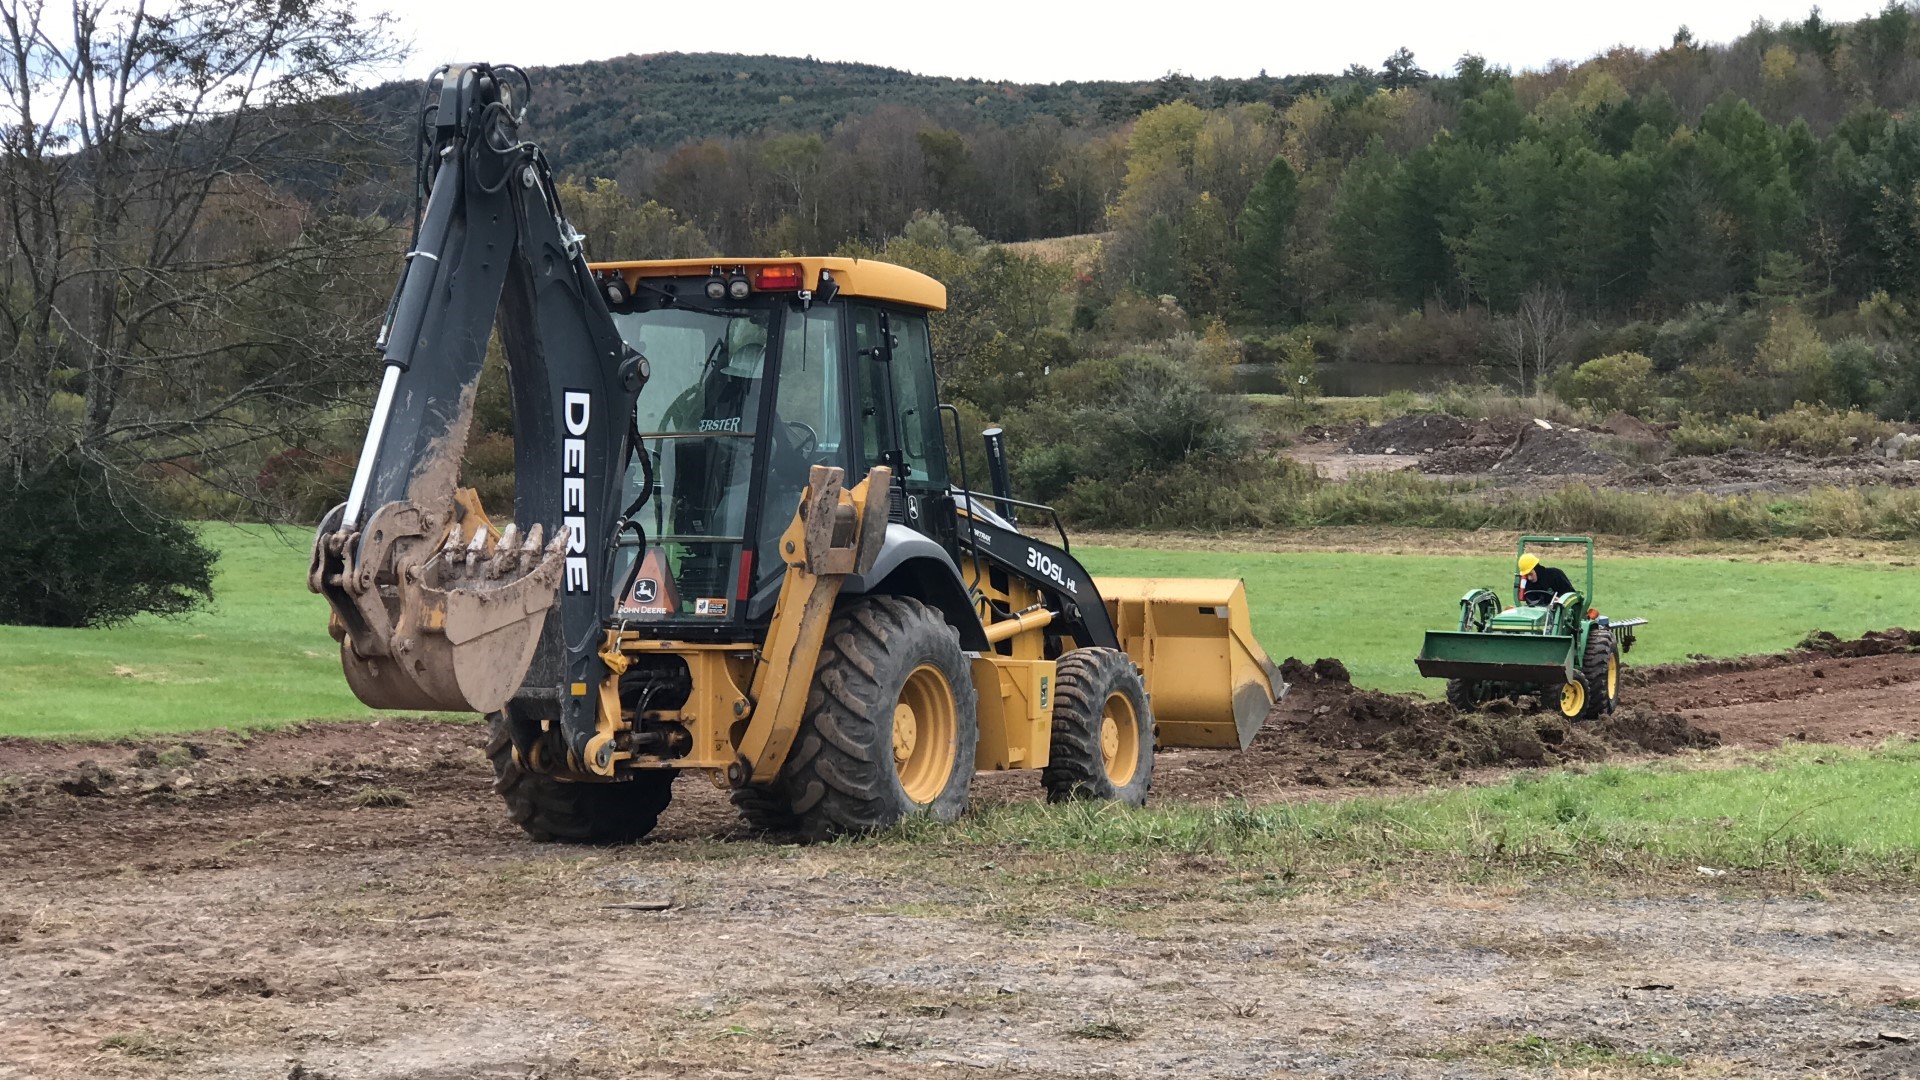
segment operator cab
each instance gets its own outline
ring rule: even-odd
[[[633,419],[646,459],[628,466],[623,499],[648,498],[634,520],[646,533],[646,555],[636,572],[639,536],[624,532],[614,566],[615,622],[675,624],[676,631],[727,630],[770,616],[784,568],[777,546],[815,464],[840,467],[852,481],[879,464],[894,469],[893,517],[950,543],[951,515],[922,511],[929,500],[948,499],[946,457],[932,372],[927,315],[945,307],[945,287],[911,270],[864,259],[640,262],[595,265],[613,318],[625,342],[648,359],[652,376]]]

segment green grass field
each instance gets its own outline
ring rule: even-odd
[[[0,626],[0,734],[101,738],[131,734],[277,724],[300,719],[368,716],[344,683],[335,645],[326,630],[327,604],[304,586],[311,531],[250,526],[209,525],[204,534],[220,551],[212,608],[180,619],[143,618],[109,630],[44,629]]]
[[[308,533],[211,524],[206,535],[222,551],[213,609],[177,620],[145,619],[103,631],[0,627],[0,734],[93,738],[370,715],[347,691],[326,626],[326,604],[304,588]],[[1246,578],[1256,633],[1275,658],[1339,656],[1362,685],[1395,690],[1437,690],[1417,677],[1411,665],[1423,629],[1447,627],[1457,616],[1457,598],[1475,584],[1503,588],[1509,573],[1504,559],[1490,557],[1212,552],[1083,547],[1075,550],[1098,575]],[[1602,560],[1597,591],[1606,612],[1652,618],[1630,660],[1644,664],[1680,659],[1691,653],[1730,655],[1784,649],[1815,628],[1846,635],[1920,620],[1920,574],[1901,567],[1738,563],[1716,558],[1643,557]]]

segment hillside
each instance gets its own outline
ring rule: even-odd
[[[771,56],[667,53],[632,55],[574,65],[529,68],[535,91],[529,117],[533,135],[569,171],[608,174],[621,153],[635,146],[663,149],[700,138],[753,135],[771,130],[825,134],[843,119],[887,105],[920,110],[953,128],[1012,127],[1037,117],[1049,117],[1069,126],[1114,123],[1173,100],[1188,99],[1209,107],[1259,100],[1280,103],[1328,84],[1330,77],[1313,75],[1197,80],[1176,74],[1133,82],[1075,82],[1028,84],[920,75],[878,65]],[[404,116],[419,101],[419,82],[390,83],[370,92],[369,99]]]

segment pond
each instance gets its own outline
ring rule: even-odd
[[[1470,365],[1440,364],[1382,364],[1353,361],[1333,361],[1316,364],[1315,375],[1322,395],[1334,397],[1381,396],[1398,391],[1432,392],[1453,384],[1505,383],[1499,373]],[[1234,386],[1239,392],[1285,394],[1288,388],[1284,370],[1276,365],[1239,364],[1234,367]]]

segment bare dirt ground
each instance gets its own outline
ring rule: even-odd
[[[1703,879],[1619,887],[1369,879],[1304,881],[1183,856],[1146,880],[1062,870],[1020,851],[858,844],[803,848],[741,837],[722,793],[690,774],[652,841],[597,851],[533,845],[507,824],[490,793],[476,728],[419,720],[132,744],[0,744],[0,1077],[219,1077],[446,1080],[487,1077],[1362,1076],[1471,1077],[1525,1073],[1879,1077],[1920,1076],[1920,916],[1909,895],[1775,893]],[[1619,723],[1573,733],[1523,713],[1472,720],[1345,685],[1337,664],[1292,665],[1298,685],[1248,753],[1166,752],[1158,766],[1155,800],[1281,800],[1484,778],[1516,765],[1607,755],[1632,758],[1702,746],[1768,747],[1790,739],[1864,744],[1920,730],[1920,635],[1888,634],[1774,657],[1643,670]],[[982,776],[981,803],[1037,797],[1031,775]]]

